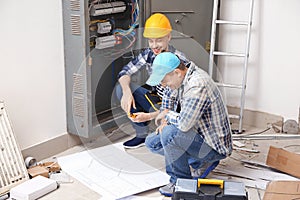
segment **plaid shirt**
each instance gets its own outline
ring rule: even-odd
[[[150,76],[152,69],[151,67],[155,57],[157,57],[156,56],[151,49],[152,48],[147,48],[144,50],[136,57],[126,65],[125,65],[119,73],[118,76],[118,78],[122,77],[124,75],[128,75],[130,76],[137,72],[141,69],[145,67],[148,73],[148,76]],[[169,45],[168,48],[169,51],[175,54],[186,64],[189,62],[186,57],[183,53],[177,50],[171,45]],[[154,87],[156,87],[157,94],[161,97],[163,96],[164,89],[160,84]]]
[[[161,110],[170,109],[170,110],[166,116],[166,118],[169,123],[174,125],[183,132],[193,129],[199,133],[203,138],[205,142],[222,155],[230,155],[232,151],[232,145],[231,130],[227,110],[219,90],[207,73],[202,70],[193,63],[191,61],[189,68],[180,88],[173,91],[166,87],[162,103]],[[181,109],[179,113],[175,112],[179,100]]]

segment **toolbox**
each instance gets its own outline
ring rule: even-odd
[[[173,192],[172,200],[248,200],[248,196],[245,187],[244,183],[212,179],[199,179],[195,180],[191,179],[182,179],[178,178],[176,183],[175,188]]]

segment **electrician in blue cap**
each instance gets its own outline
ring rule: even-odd
[[[190,164],[193,169],[198,170],[213,163],[219,163],[219,160],[223,159],[230,155],[232,151],[232,145],[231,130],[227,110],[219,90],[214,82],[208,75],[208,74],[191,62],[186,65],[182,63],[176,55],[170,52],[164,52],[155,57],[152,68],[152,73],[146,83],[153,86],[159,84],[166,86],[160,110],[160,114],[156,117],[155,122],[158,126],[155,133],[148,135],[145,142],[146,146],[151,152],[165,156],[166,171],[170,178],[170,183],[158,190],[165,196],[172,196],[174,188],[177,178],[185,178],[189,179],[193,178],[191,173]]]

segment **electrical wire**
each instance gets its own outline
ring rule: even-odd
[[[135,28],[140,24],[138,23],[139,17],[139,6],[137,1],[136,0],[132,0],[131,3],[132,7],[131,8],[131,24],[129,28],[129,29],[126,30],[118,28],[113,30],[113,32],[112,32],[116,37],[119,36],[124,40],[125,39],[129,41],[129,45],[121,49],[110,53],[111,56],[113,56],[124,53],[127,50],[131,47],[132,47],[136,40],[135,35]]]
[[[113,32],[113,34],[118,35],[124,36],[129,34],[132,33],[139,24],[138,21],[139,17],[138,12],[139,14],[139,9],[138,2],[137,2],[134,0],[132,0],[132,8],[131,13],[132,23],[129,28],[129,29],[126,30],[122,29],[115,29]]]
[[[233,134],[239,136],[243,136],[256,135],[261,134],[271,129],[270,127],[267,128],[261,131],[255,132],[244,134]]]

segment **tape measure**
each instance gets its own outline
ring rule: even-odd
[[[27,168],[29,168],[37,165],[37,162],[35,158],[31,157],[26,157],[25,160],[25,164]]]
[[[283,125],[283,131],[284,133],[293,134],[298,134],[299,130],[298,123],[294,120],[288,119],[290,120],[285,121]]]

